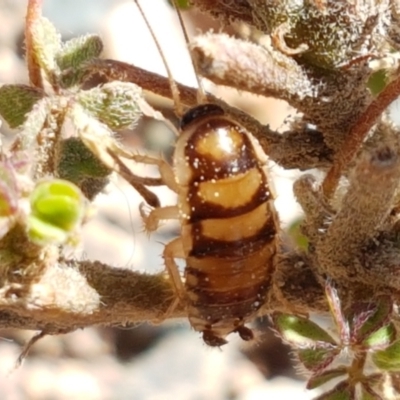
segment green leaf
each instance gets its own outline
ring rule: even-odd
[[[62,44],[61,41],[61,37],[52,23],[47,18],[41,17],[35,21],[35,22],[32,26],[33,50],[37,61],[42,70],[46,71],[47,79],[51,82],[53,75],[58,73],[59,69],[55,59],[60,52]]]
[[[77,133],[82,141],[98,159],[111,169],[113,169],[114,161],[107,151],[119,146],[113,136],[114,135],[113,131],[104,124],[99,121],[90,114],[80,105],[76,103],[69,111],[68,117],[70,117],[73,123]]]
[[[57,154],[56,168],[57,174],[61,179],[65,179],[77,185],[88,199],[93,199],[104,187],[108,182],[107,177],[112,173],[111,169],[105,166],[89,149],[80,138],[70,138],[60,142]]]
[[[377,95],[378,94],[384,89],[388,82],[388,78],[387,73],[386,71],[382,69],[375,72],[370,76],[367,85],[368,87],[371,91],[373,95]]]
[[[315,373],[319,373],[331,364],[340,352],[341,351],[337,348],[326,349],[322,348],[312,348],[308,349],[295,349],[299,360],[306,369],[311,371]]]
[[[336,288],[332,281],[328,279],[325,284],[325,292],[328,302],[329,308],[337,329],[338,330],[341,343],[349,343],[350,339],[350,329],[348,320],[342,311],[340,297]]]
[[[368,337],[389,323],[390,317],[392,313],[392,300],[387,297],[376,298],[375,303],[364,303],[359,305],[352,315],[347,318],[351,321],[351,341],[354,343],[361,343]],[[381,339],[385,331],[381,331]],[[394,339],[386,338],[389,340],[388,344]],[[388,332],[389,334],[390,328]]]
[[[328,345],[327,347],[331,348],[332,346],[336,346],[336,341],[324,330],[316,324],[308,319],[301,317],[292,315],[277,313],[273,313],[272,319],[276,328],[284,340],[292,344],[297,347],[313,347],[317,344],[323,345],[324,344]]]
[[[360,392],[361,390],[360,396],[360,400],[385,400],[381,396],[368,386],[361,383],[361,385]]]
[[[87,177],[104,178],[110,175],[112,171],[101,162],[87,147],[80,138],[69,138],[60,142],[60,148],[58,156],[57,171],[60,177],[76,184]]]
[[[396,329],[392,323],[381,328],[372,334],[364,340],[363,345],[370,349],[380,349],[388,346],[395,340],[396,336]]]
[[[77,101],[83,108],[97,119],[105,124],[112,129],[120,129],[126,127],[130,127],[134,125],[142,115],[141,109],[138,105],[138,101],[142,99],[142,91],[140,87],[132,83],[114,81],[103,85],[102,87],[96,87],[90,90],[80,92],[77,96]]]
[[[400,371],[400,340],[398,340],[384,350],[378,350],[372,354],[372,360],[377,367],[383,370],[388,371]]]
[[[62,72],[59,77],[58,80],[59,85],[63,88],[66,89],[83,84],[87,76],[87,72],[86,68],[80,67],[76,67],[78,68],[74,68],[68,69]]]
[[[51,113],[52,106],[50,98],[44,97],[41,101],[40,99],[28,115],[21,129],[20,135],[21,143],[21,148],[32,153],[32,152],[37,145],[37,136],[42,130]]]
[[[307,250],[308,246],[308,239],[301,231],[301,226],[303,222],[303,220],[302,219],[298,219],[289,226],[288,233],[290,236],[294,241],[297,247],[298,247],[303,250]]]
[[[65,43],[60,53],[57,57],[57,61],[58,65],[61,70],[61,74],[59,78],[59,81],[63,88],[67,88],[81,83],[83,79],[87,74],[86,66],[85,63],[97,57],[101,54],[103,48],[103,44],[99,36],[95,35],[88,35],[76,38],[75,38]]]
[[[19,85],[3,85],[0,89],[0,115],[4,118],[11,128],[17,128],[25,122],[27,115],[32,109],[35,104],[44,96],[43,92],[35,88],[23,84]]]
[[[347,381],[343,381],[338,384],[335,388],[321,395],[314,399],[315,400],[355,400],[355,388],[348,383]]]
[[[90,34],[72,39],[63,44],[62,48],[56,58],[57,64],[62,71],[66,69],[79,67],[84,63],[94,58],[97,58],[101,53],[103,49],[103,45],[102,41],[98,35]]]
[[[316,375],[314,375],[308,380],[307,385],[307,389],[311,390],[316,388],[325,384],[331,380],[347,374],[348,371],[346,367],[339,367],[334,369],[326,371],[320,374]]]

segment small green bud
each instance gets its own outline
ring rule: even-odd
[[[31,213],[28,219],[28,233],[32,240],[42,243],[60,243],[66,241],[81,222],[84,215],[84,199],[79,189],[73,184],[67,181],[59,180],[52,180],[39,183],[30,195]]]
[[[50,224],[41,220],[41,219],[34,216],[30,216],[28,221],[29,223],[29,227],[28,234],[31,240],[39,244],[60,243],[60,244],[66,242],[70,235],[70,233],[56,226]]]

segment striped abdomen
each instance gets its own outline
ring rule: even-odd
[[[243,325],[253,319],[262,305],[271,280],[277,237],[277,220],[273,202],[274,198],[265,171],[266,158],[249,133],[242,127],[228,118],[220,107],[213,105],[202,105],[190,111],[182,120],[183,133],[178,142],[174,157],[174,166],[176,179],[181,188],[179,195],[179,204],[182,227],[182,241],[186,258],[185,281],[189,319],[194,329],[201,332],[207,344],[217,346],[226,343],[225,338],[230,332],[238,332],[244,340],[252,339],[252,331]]]

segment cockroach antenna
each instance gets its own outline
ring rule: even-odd
[[[164,65],[170,82],[172,95],[174,102],[175,110],[178,115],[182,115],[183,112],[180,100],[179,90],[175,81],[173,78],[172,73],[170,69],[163,51],[153,30],[150,23],[145,14],[138,0],[134,0],[135,3],[154,41],[158,51],[162,59]]]
[[[182,116],[184,113],[180,100],[180,96],[178,87],[167,62],[165,55],[151,26],[151,25],[144,12],[138,0],[134,0],[134,1],[142,16],[145,23],[149,30],[164,64],[170,82],[173,101],[174,101],[175,111],[178,116]],[[186,28],[183,21],[182,16],[177,5],[175,0],[172,1],[172,2],[177,12],[179,20],[184,36],[186,45],[188,49],[198,85],[198,90],[197,99],[199,104],[205,103],[207,99],[205,92],[200,80],[196,65],[193,60],[192,54],[190,50],[190,45],[188,36]]]
[[[190,43],[186,28],[183,20],[182,15],[177,4],[176,0],[172,0],[172,4],[173,4],[175,9],[176,9],[180,24],[184,37],[186,45],[190,55],[191,61],[195,74],[198,86],[197,98],[198,104],[202,104],[207,102],[207,97],[203,86],[199,77],[198,67],[194,61],[191,50]]]

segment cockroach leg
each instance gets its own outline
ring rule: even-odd
[[[165,314],[165,320],[171,314],[179,303],[185,299],[185,290],[183,281],[181,276],[179,272],[179,268],[174,259],[177,258],[185,258],[185,252],[184,254],[182,239],[178,237],[166,245],[164,249],[163,255],[165,262],[166,269],[168,273],[175,290],[176,295],[167,310]]]
[[[170,165],[164,160],[160,158],[153,157],[145,155],[131,155],[130,158],[137,162],[146,164],[151,165],[156,165],[158,168],[163,182],[168,188],[177,193],[179,191],[179,187],[176,182],[174,173]]]
[[[242,340],[246,341],[250,341],[254,339],[254,335],[253,331],[249,328],[245,326],[241,326],[235,330],[238,333]]]
[[[146,213],[145,206],[146,208],[146,203],[141,203],[139,207],[140,214],[143,221],[146,232],[150,233],[157,230],[160,221],[162,220],[175,219],[179,219],[179,210],[177,206],[169,206],[156,208],[152,209],[149,213]]]

